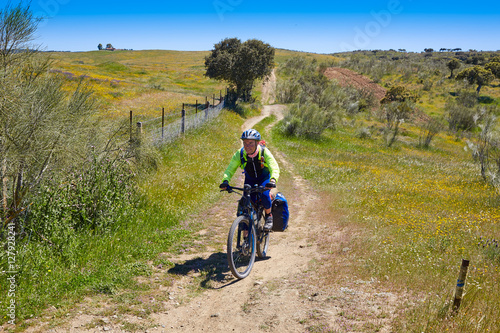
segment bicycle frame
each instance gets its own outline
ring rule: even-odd
[[[238,193],[234,190],[244,191],[241,194],[244,201],[243,206],[243,214],[248,218],[250,222],[254,224],[257,230],[259,230],[258,222],[261,218],[264,210],[264,208],[260,202],[253,202],[251,198],[251,193],[261,193],[267,190],[269,190],[262,186],[253,186],[245,183],[244,188],[234,187],[228,186],[227,190],[228,194],[233,192]]]

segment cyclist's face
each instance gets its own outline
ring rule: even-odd
[[[247,153],[247,154],[251,154],[255,152],[257,146],[257,142],[254,140],[244,139],[243,142],[244,148]]]

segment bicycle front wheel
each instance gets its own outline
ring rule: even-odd
[[[270,232],[268,231],[264,231],[263,228],[263,223],[262,218],[259,224],[259,229],[257,233],[257,244],[256,242],[257,250],[257,256],[260,258],[265,258],[267,255],[269,245],[270,237]]]
[[[233,222],[228,236],[227,245],[227,256],[229,267],[233,275],[239,279],[242,279],[248,276],[252,268],[255,261],[256,251],[256,238],[255,229],[246,216],[240,216]]]

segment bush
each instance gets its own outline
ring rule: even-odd
[[[432,117],[425,121],[425,122],[421,128],[421,133],[419,139],[419,146],[421,147],[428,148],[433,138],[442,130],[443,126],[441,119],[437,118],[432,118]]]
[[[62,253],[78,234],[83,235],[89,232],[95,234],[104,233],[115,229],[123,218],[133,214],[134,200],[134,189],[132,185],[132,173],[125,162],[117,159],[111,160],[105,157],[99,158],[96,154],[92,154],[85,164],[78,168],[74,168],[60,179],[53,179],[46,181],[34,198],[26,217],[25,230],[33,234],[33,239],[51,246]]]
[[[279,103],[289,104],[294,102],[299,94],[300,86],[297,81],[293,80],[279,80],[276,85],[276,98]]]
[[[308,73],[316,71],[316,60],[310,61],[304,57],[291,57],[286,60],[279,68],[279,73],[286,76],[290,76],[294,77],[298,76],[302,73]]]
[[[470,108],[474,107],[478,104],[478,100],[477,95],[475,92],[469,90],[463,89],[462,89],[458,91],[456,101],[459,105]]]
[[[474,119],[475,113],[474,109],[470,108],[455,102],[451,102],[446,104],[445,109],[448,117],[449,129],[454,132],[463,131],[470,131],[475,127],[475,123]]]
[[[371,138],[371,134],[372,136],[370,129],[366,127],[361,127],[363,128],[358,129],[357,134],[356,136],[361,139],[367,139]]]
[[[323,131],[329,127],[333,127],[334,121],[333,123],[332,115],[324,110],[321,110],[317,104],[316,104],[310,102],[303,105],[295,104],[290,107],[288,114],[284,117],[282,128],[283,133],[290,136],[305,137],[316,139],[320,137]]]

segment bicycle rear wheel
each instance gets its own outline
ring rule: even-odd
[[[255,261],[256,251],[256,238],[255,229],[246,216],[240,216],[233,222],[228,236],[227,245],[227,256],[229,267],[233,275],[239,279],[242,279],[248,276],[252,268]]]

